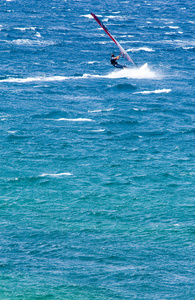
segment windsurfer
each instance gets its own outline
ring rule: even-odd
[[[91,13],[91,14],[96,21],[102,28],[112,40],[118,47],[120,51],[121,52],[119,56],[115,57],[114,54],[112,55],[111,59],[111,63],[114,67],[121,68],[126,68],[126,66],[122,66],[117,63],[116,61],[116,59],[117,61],[120,57],[122,53],[122,55],[127,61],[132,62],[136,67],[136,65],[133,60],[132,60],[128,54],[112,35],[111,35],[106,27],[99,19],[95,14]]]
[[[117,59],[118,61],[121,55],[121,53],[117,56],[116,57],[113,53],[111,56],[111,57],[110,61],[113,66],[117,68],[126,68],[126,66],[121,66],[123,65],[118,64]]]

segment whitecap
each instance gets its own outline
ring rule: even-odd
[[[87,111],[90,113],[94,113],[105,112],[109,112],[114,110],[114,108],[111,108],[107,109],[103,109],[95,110],[89,111],[91,110]]]
[[[28,28],[23,27],[25,28],[21,27],[16,27],[14,28],[15,30],[26,31]]]
[[[175,35],[177,33],[175,32],[167,32],[164,34],[169,35]]]
[[[95,113],[102,112],[102,110],[95,110],[91,111],[87,111],[90,113]]]
[[[137,52],[141,51],[150,52],[154,52],[156,51],[151,48],[145,47],[140,47],[138,48],[131,48],[126,51],[129,52]]]
[[[99,129],[95,130],[92,130],[92,132],[104,132],[106,130],[104,129]]]
[[[35,36],[37,37],[41,37],[41,34],[38,32],[36,32]]]
[[[70,78],[71,77],[59,76],[54,76],[46,77],[38,76],[36,77],[19,78],[13,78],[11,77],[6,79],[0,80],[0,82],[4,82],[17,83],[28,83],[40,81],[43,82],[62,81],[63,81]]]
[[[17,131],[8,131],[9,134],[16,134]]]
[[[15,39],[17,40],[13,40],[12,43],[18,45],[25,45],[34,46],[38,45],[43,46],[48,46],[53,45],[56,43],[52,41],[37,40],[25,39]]]
[[[91,14],[87,14],[85,15],[81,15],[81,17],[85,17],[91,19],[93,19],[93,16]],[[96,15],[96,16],[101,18],[103,16],[101,15]]]
[[[109,19],[123,19],[123,17],[116,15],[118,16],[116,16],[111,15],[106,17]]]
[[[130,37],[131,38],[135,36],[133,35],[122,35],[121,38],[125,38]],[[126,42],[123,41],[123,42],[120,43],[129,43],[129,41]]]
[[[180,27],[176,26],[167,26],[171,29],[178,29]]]
[[[138,68],[135,67],[131,68],[119,69],[121,70],[116,69],[112,72],[106,75],[97,75],[85,74],[84,73],[83,78],[109,78],[113,79],[122,78],[132,79],[130,78],[137,79],[158,79],[161,77],[149,68],[147,63],[142,66]]]
[[[78,122],[93,122],[93,120],[92,119],[84,118],[77,118],[73,119],[63,118],[59,118],[61,119],[57,119],[57,121],[63,121]]]
[[[181,47],[185,50],[189,50],[194,49],[194,47]]]
[[[36,27],[16,27],[13,29],[23,31],[29,30],[31,30],[35,31],[36,29]]]
[[[115,71],[111,73],[104,77],[109,78],[126,78],[131,79],[129,78],[140,79],[157,79],[158,77],[158,76],[155,72],[150,70],[147,63],[145,64],[139,68],[135,68],[135,67],[131,69],[130,68],[119,70],[121,71]]]
[[[81,15],[81,17],[84,17],[89,19],[93,19],[93,16],[91,14],[87,14],[85,15]]]
[[[66,176],[70,176],[74,174],[67,172],[64,173],[56,173],[58,174],[54,173],[44,173],[39,176],[41,177],[57,177]]]
[[[161,89],[157,90],[151,91],[146,91],[136,92],[133,94],[146,94],[144,95],[153,94],[168,93],[172,91],[171,89]]]

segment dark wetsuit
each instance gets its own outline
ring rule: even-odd
[[[118,63],[117,64],[116,59],[111,57],[110,61],[113,66],[117,65]]]
[[[116,60],[118,60],[113,57],[111,57],[110,61],[113,66],[117,68],[126,68],[126,66],[119,65]]]

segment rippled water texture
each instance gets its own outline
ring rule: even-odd
[[[1,227],[0,236],[0,299],[97,299],[101,300],[114,299],[194,299],[194,177],[194,55],[195,51],[194,26],[194,1],[62,1],[24,1],[10,0],[1,2],[0,7],[1,72],[0,77],[0,136],[1,141],[0,198]],[[128,65],[128,69],[118,70],[110,65],[110,53],[119,54],[119,50],[90,15],[91,11],[98,16],[137,64],[138,69],[120,57],[119,63]]]

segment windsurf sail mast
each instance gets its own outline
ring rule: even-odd
[[[96,21],[102,28],[112,40],[118,47],[123,57],[128,61],[132,63],[136,66],[138,66],[135,63],[128,54],[119,43],[109,32],[105,25],[103,24],[95,14],[91,13],[91,14]]]

